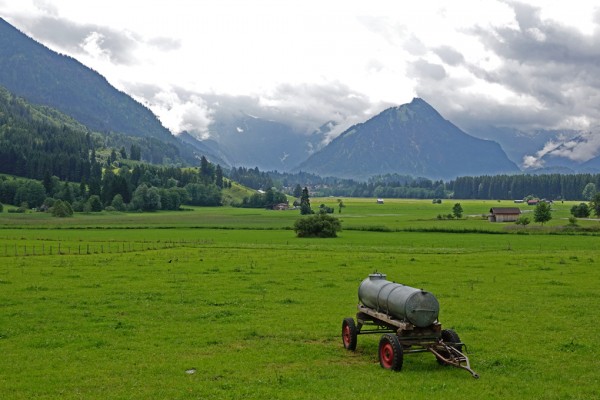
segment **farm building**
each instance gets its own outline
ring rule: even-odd
[[[275,210],[288,210],[289,208],[289,204],[287,203],[280,203],[272,206],[272,209]]]
[[[505,208],[496,207],[490,209],[490,214],[488,218],[490,222],[515,222],[519,217],[521,213],[520,209],[515,207],[511,207]]]

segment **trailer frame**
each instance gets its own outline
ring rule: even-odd
[[[447,365],[466,370],[475,378],[479,378],[478,374],[471,369],[470,362],[466,354],[466,345],[461,342],[457,334],[451,329],[443,330],[439,320],[426,327],[418,327],[409,322],[396,319],[385,313],[380,312],[358,303],[358,311],[356,315],[356,325],[351,317],[344,319],[342,326],[342,336],[344,347],[350,350],[356,349],[357,335],[376,334],[383,334],[379,346],[379,357],[381,366],[388,369],[398,370],[402,368],[404,354],[428,352],[432,353],[440,364]]]

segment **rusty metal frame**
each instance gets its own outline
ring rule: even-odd
[[[466,370],[475,378],[479,378],[479,375],[471,369],[470,362],[467,356],[456,348],[444,342],[441,335],[442,327],[440,323],[436,322],[428,327],[420,328],[408,322],[395,319],[389,315],[370,308],[358,303],[358,311],[356,315],[357,323],[357,335],[372,334],[391,333],[396,334],[403,349],[404,354],[431,352],[437,359],[440,363],[462,369]],[[462,343],[453,343],[461,348],[466,346]]]
[[[478,379],[479,375],[471,369],[469,360],[467,356],[456,348],[445,343],[441,339],[438,343],[433,345],[427,346],[427,350],[434,354],[441,363],[468,371],[474,378]],[[464,346],[463,342],[458,344]]]

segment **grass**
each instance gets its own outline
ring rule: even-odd
[[[599,301],[600,253],[595,236],[530,234],[526,235],[408,231],[408,227],[443,227],[504,231],[507,224],[491,224],[482,220],[435,221],[440,206],[418,201],[385,202],[385,210],[368,200],[344,199],[348,205],[341,214],[345,229],[337,239],[299,239],[287,228],[298,216],[297,212],[274,212],[220,208],[177,213],[80,215],[63,221],[38,214],[0,214],[0,372],[0,392],[12,399],[138,398],[179,399],[216,398],[280,398],[399,397],[465,399],[498,398],[586,399],[600,396],[595,325]],[[467,372],[439,366],[431,354],[407,355],[400,374],[380,369],[377,358],[378,335],[359,336],[357,352],[344,351],[340,337],[342,318],[355,315],[358,283],[374,270],[387,272],[389,279],[432,291],[441,303],[441,324],[457,331],[470,350],[472,366],[482,377],[474,381]],[[475,214],[492,206],[484,202],[461,202],[466,214]],[[23,255],[21,247],[25,242],[29,249],[54,246],[53,255]],[[75,254],[74,247],[104,244],[104,252]],[[384,226],[390,231],[359,230],[371,226]],[[557,209],[553,223],[558,227],[563,210]],[[20,250],[16,256],[9,250],[16,245]],[[58,242],[64,255],[56,254]],[[440,205],[450,210],[453,202]]]

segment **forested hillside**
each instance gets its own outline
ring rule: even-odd
[[[90,133],[86,128],[64,115],[45,107],[35,107],[12,95],[5,89],[0,86],[0,172],[31,178],[42,179],[45,174],[49,173],[65,180],[74,181],[89,180],[90,166],[89,156],[93,146]]]
[[[103,76],[72,58],[56,53],[30,38],[0,18],[0,85],[6,88],[15,95],[24,98],[30,103],[48,106],[74,118],[91,130],[103,134],[111,141],[128,147],[132,144],[142,147],[142,158],[155,164],[184,163],[197,165],[201,155],[220,161],[217,157],[212,156],[206,148],[193,147],[186,145],[167,130],[150,110],[126,94],[113,87]]]
[[[70,57],[58,54],[30,38],[0,18],[0,83],[12,92],[34,103],[48,105],[72,116],[90,128],[102,132],[114,131],[131,135],[156,137],[162,140],[171,138],[171,134],[161,124],[151,111],[134,100],[126,94],[117,90],[108,83],[104,77]]]

